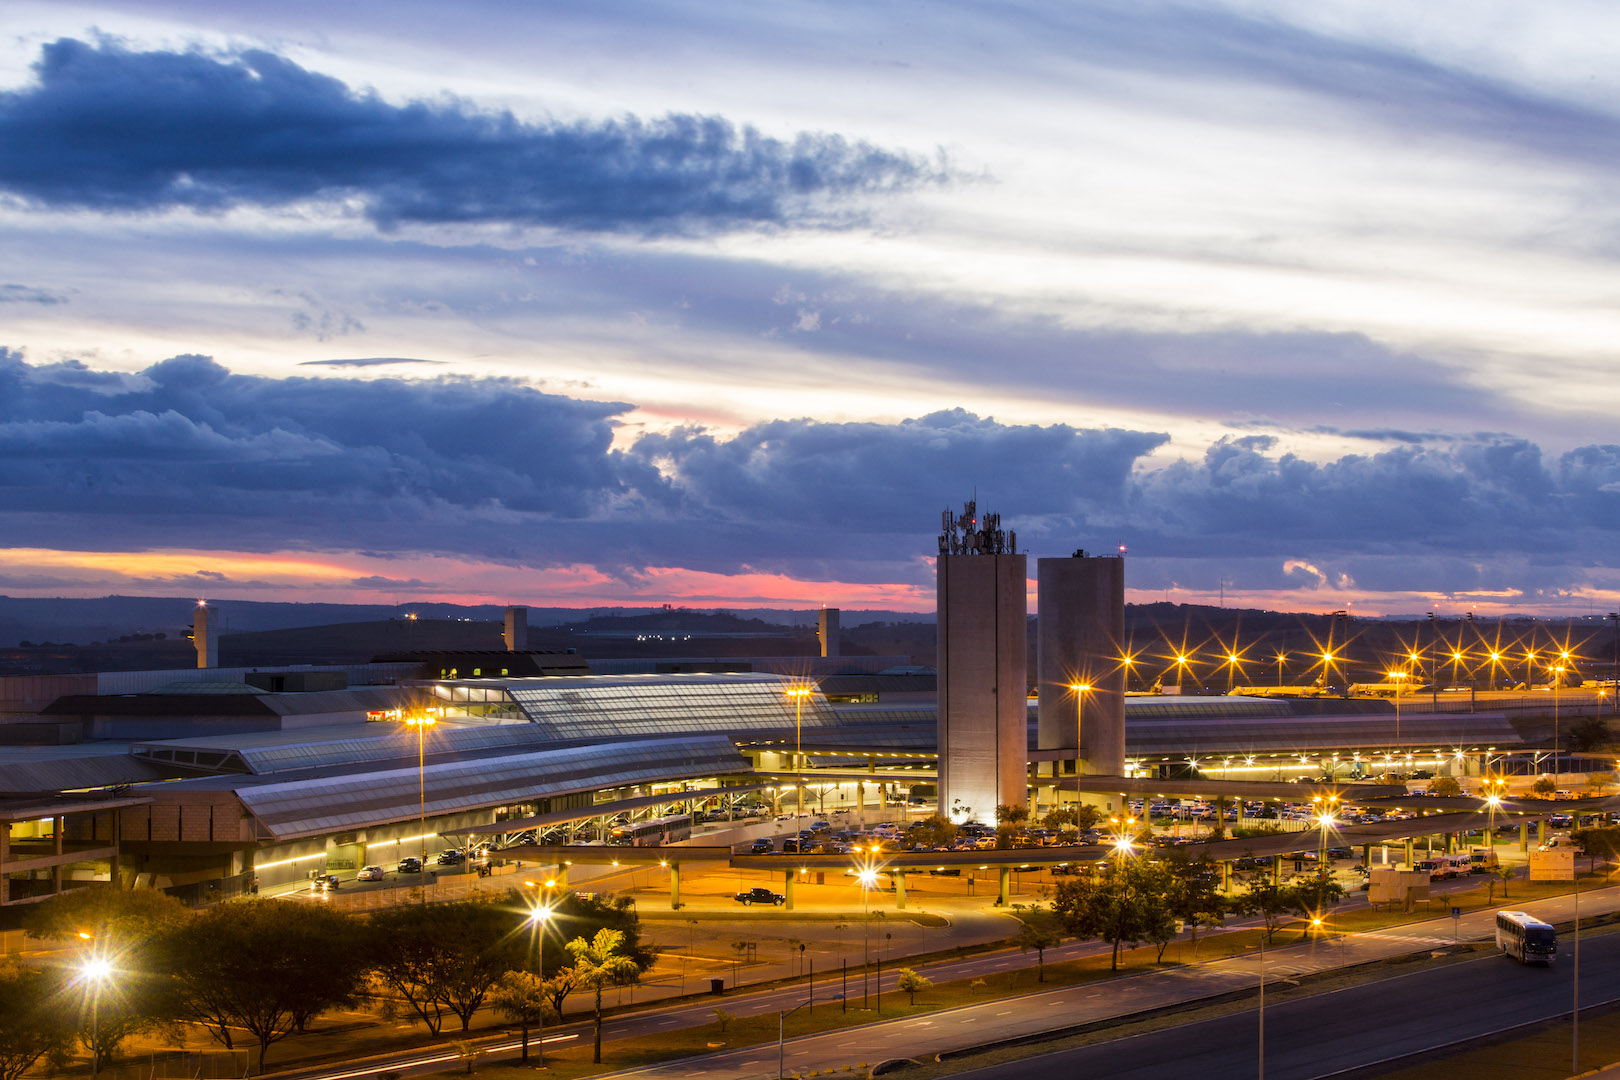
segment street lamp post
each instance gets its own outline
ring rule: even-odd
[[[427,835],[425,825],[425,730],[437,721],[425,712],[419,716],[408,717],[406,723],[416,729],[419,765],[419,823],[421,858],[420,873],[425,876],[427,872]],[[426,899],[426,892],[424,888],[421,895],[424,903]]]
[[[103,957],[93,957],[84,963],[82,970],[83,977],[90,984],[92,1001],[92,1038],[91,1042],[92,1060],[92,1080],[96,1080],[99,1073],[99,1058],[100,1054],[99,1035],[99,999],[102,985],[111,973],[111,964]]]
[[[790,687],[786,692],[795,702],[795,759],[796,797],[797,801],[795,821],[798,833],[798,843],[801,849],[804,843],[803,823],[805,795],[802,743],[802,710],[804,699],[810,695],[809,687],[801,684]]]
[[[813,995],[792,1009],[779,1012],[779,1059],[778,1080],[784,1080],[785,1072],[785,1018],[801,1009],[812,1005],[814,1000]],[[845,995],[841,993],[822,999],[826,1001],[843,1000]]]
[[[1551,667],[1554,679],[1554,729],[1553,766],[1552,772],[1555,785],[1559,782],[1559,754],[1560,746],[1559,723],[1559,706],[1562,676],[1565,669],[1561,664]]]
[[[529,921],[534,931],[536,942],[536,976],[541,983],[542,1001],[537,1028],[537,1058],[539,1067],[545,1067],[544,1046],[544,941],[547,922],[553,912],[551,906],[542,899],[530,912]],[[524,882],[531,887],[537,887],[535,882]],[[548,887],[553,883],[549,881],[544,884]]]
[[[1075,692],[1077,704],[1076,768],[1077,773],[1080,769],[1079,763],[1084,733],[1083,720],[1083,710],[1084,696],[1093,688],[1090,684],[1082,682],[1069,683],[1069,688]],[[1054,801],[1056,797],[1056,792],[1054,788]]]
[[[863,1011],[869,1004],[870,958],[870,936],[869,893],[876,880],[876,872],[868,865],[860,871],[857,879],[862,888],[863,906],[863,968],[862,972],[863,990]]]

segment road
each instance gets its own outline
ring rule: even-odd
[[[1572,1001],[1572,966],[1565,955],[1551,968],[1523,967],[1502,956],[1490,956],[1328,993],[1281,1002],[1265,1010],[1265,1076],[1272,1080],[1319,1080],[1539,1020],[1568,1016]],[[1194,1061],[1200,1080],[1248,1080],[1258,1074],[1259,1029],[1257,1012],[1253,1009],[1219,1018],[962,1073],[963,1080],[1042,1080],[1055,1075],[1106,1076],[1114,1080],[1154,1080],[1185,1074]],[[1589,1007],[1620,998],[1620,934],[1589,938],[1582,946],[1582,1004]]]
[[[1110,1020],[1148,1009],[1192,1001],[1258,985],[1262,962],[1257,952],[1245,955],[968,1006],[933,1014],[789,1040],[785,1049],[789,1071],[821,1070],[897,1057],[928,1058],[938,1053],[1085,1023]],[[1267,951],[1263,962],[1266,983],[1450,944],[1453,940],[1454,921],[1445,918]],[[686,1080],[753,1080],[776,1069],[775,1047],[759,1046],[633,1070],[630,1075]],[[1484,939],[1493,934],[1494,910],[1464,915],[1455,926],[1461,941]],[[1580,907],[1587,916],[1620,907],[1620,887],[1583,894]],[[1566,921],[1574,914],[1572,897],[1535,903],[1533,913],[1552,922]],[[804,999],[802,986],[778,992],[759,1011],[773,1010]],[[1329,1013],[1331,1020],[1321,1030],[1344,1030],[1343,1010]],[[1429,1001],[1406,1005],[1425,1024]],[[1358,1018],[1348,1040],[1371,1029]],[[1487,1009],[1490,1024],[1501,1026],[1502,1013]],[[1602,997],[1594,980],[1591,1004]],[[1502,965],[1517,971],[1518,966],[1502,960]],[[1161,1061],[1157,1077],[1167,1075]]]

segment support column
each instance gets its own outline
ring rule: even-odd
[[[1405,841],[1405,850],[1404,854],[1405,868],[1409,870],[1415,867],[1415,838],[1409,837]]]
[[[1456,853],[1458,833],[1448,832],[1443,834],[1444,842],[1444,854],[1450,855]]]
[[[1232,864],[1230,860],[1224,860],[1219,863],[1221,874],[1222,886],[1223,892],[1230,892],[1232,885]]]
[[[1537,823],[1537,841],[1538,845],[1545,844],[1547,839],[1547,823],[1544,818]]]
[[[1364,844],[1362,847],[1362,866],[1366,868],[1370,868],[1372,864],[1371,857],[1371,844]]]
[[[1010,892],[1011,870],[1009,866],[1003,865],[998,868],[998,905],[1005,907],[1010,903]]]
[[[906,872],[902,870],[896,870],[891,875],[895,885],[896,905],[897,910],[906,910]]]
[[[670,873],[670,888],[671,910],[678,910],[682,907],[680,894],[681,882],[680,864],[671,861],[668,868]]]
[[[1272,857],[1272,884],[1275,886],[1280,884],[1282,869],[1282,855],[1279,854]]]
[[[1529,845],[1529,827],[1527,822],[1521,821],[1519,829],[1519,842],[1521,853],[1527,853]]]
[[[795,909],[795,883],[797,876],[797,871],[791,870],[785,872],[784,894],[785,898],[784,910],[791,911]]]

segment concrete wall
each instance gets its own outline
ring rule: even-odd
[[[1119,662],[1124,633],[1124,559],[1116,557],[1073,557],[1038,559],[1038,748],[1043,749],[1075,749],[1078,745],[1081,773],[1096,775],[1123,775],[1125,738],[1124,719],[1125,674]],[[1070,688],[1076,682],[1091,686],[1083,694]]]
[[[964,817],[959,807],[969,807],[971,818],[991,823],[998,804],[1024,805],[1027,801],[1027,560],[1024,555],[940,555],[937,564],[938,640],[938,733],[941,813]]]

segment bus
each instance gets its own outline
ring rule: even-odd
[[[1522,964],[1538,963],[1549,966],[1557,954],[1556,932],[1553,926],[1545,923],[1524,912],[1503,910],[1496,914],[1496,943],[1500,951],[1516,959]]]
[[[678,815],[625,824],[612,828],[608,842],[620,846],[659,846],[687,840],[691,837],[692,815]]]

